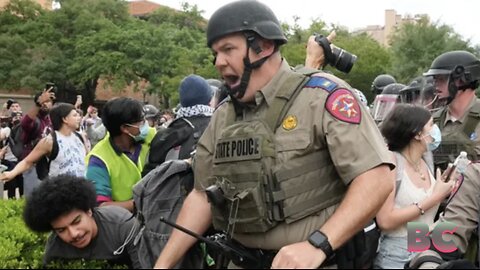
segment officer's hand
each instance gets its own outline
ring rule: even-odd
[[[315,40],[315,35],[314,37],[313,35],[309,37],[306,47],[306,52],[305,67],[317,69],[319,69],[325,65],[325,57],[323,49]],[[330,44],[336,36],[336,35],[335,31],[332,31],[327,38],[329,40]]]
[[[285,246],[279,250],[272,263],[271,269],[301,268],[305,269],[307,268],[314,269],[319,267],[324,261],[326,257],[324,253],[319,249],[316,248],[306,241]]]

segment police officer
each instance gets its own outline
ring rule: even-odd
[[[371,90],[374,94],[374,95],[378,95],[381,94],[385,87],[386,86],[390,84],[396,83],[396,81],[394,77],[388,74],[381,74],[377,76],[372,83]]]
[[[433,115],[434,121],[439,127],[442,132],[442,142],[440,146],[434,153],[435,165],[445,168],[446,164],[449,162],[462,151],[466,151],[469,155],[469,159],[477,160],[480,152],[480,101],[475,94],[475,89],[478,88],[480,80],[480,60],[468,51],[451,51],[442,54],[433,61],[431,67],[424,75],[433,77],[437,93],[438,99],[443,100],[448,104],[444,108],[440,109]]]
[[[143,107],[145,118],[148,121],[148,125],[151,127],[156,128],[157,124],[157,120],[159,115],[159,110],[153,105],[149,104],[145,104]]]
[[[248,249],[260,251],[267,257],[272,256],[271,268],[313,268],[332,263],[333,252],[360,230],[375,214],[393,188],[390,156],[375,124],[355,97],[346,83],[332,75],[319,72],[309,77],[293,71],[280,54],[279,47],[287,42],[277,18],[268,7],[258,1],[245,0],[230,3],[217,10],[210,19],[207,29],[207,42],[215,56],[215,66],[224,80],[231,99],[219,106],[198,144],[194,163],[195,189],[188,195],[176,223],[200,234],[204,233],[213,222],[215,229],[226,231],[228,235]],[[158,268],[173,267],[196,240],[175,229],[155,265]],[[215,189],[222,195],[220,200],[207,201]],[[238,262],[239,267],[247,267]]]

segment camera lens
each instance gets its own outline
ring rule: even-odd
[[[334,56],[332,60],[333,60],[330,64],[340,71],[347,73],[349,73],[353,66],[357,58],[357,56],[343,49],[335,47],[333,47],[332,51]]]

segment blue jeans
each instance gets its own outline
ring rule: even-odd
[[[407,249],[407,237],[394,237],[382,235],[380,239],[379,246],[379,250],[374,262],[374,269],[404,269],[404,265],[414,257],[415,253],[413,252],[409,252]]]

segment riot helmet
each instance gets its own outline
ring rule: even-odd
[[[154,127],[156,123],[157,118],[159,114],[159,110],[153,105],[149,104],[145,104],[147,105],[144,105],[143,109],[145,116],[145,118],[148,122],[149,126]]]
[[[480,76],[480,60],[473,54],[467,51],[451,51],[442,54],[435,59],[427,72],[422,75],[427,76],[433,76],[435,81],[435,76],[446,76],[448,80],[448,92],[449,94],[447,103],[450,103],[455,97],[458,91],[458,90],[475,89],[479,86]],[[462,84],[457,86],[455,82],[456,80],[460,80]]]
[[[275,40],[280,44],[286,43],[287,39],[283,33],[280,23],[271,9],[262,3],[252,0],[241,0],[227,4],[216,11],[211,17],[208,23],[207,30],[207,44],[210,48],[215,40],[229,34],[237,32],[251,31],[266,39]]]
[[[420,94],[423,82],[423,77],[418,77],[414,79],[409,83],[409,84],[402,89],[400,91],[400,103],[416,104],[420,103]]]
[[[376,95],[381,94],[385,86],[390,85],[388,84],[396,83],[396,81],[394,77],[388,74],[381,74],[376,77],[372,83],[371,89],[374,94]]]
[[[245,35],[247,47],[247,53],[243,60],[244,64],[244,68],[240,83],[240,85],[233,88],[225,87],[233,98],[240,99],[243,97],[250,81],[251,72],[256,69],[260,68],[271,55],[266,56],[252,63],[249,58],[248,49],[252,49],[259,55],[262,50],[258,42],[258,37],[270,40],[275,41],[277,47],[288,42],[286,38],[279,22],[272,10],[264,4],[254,0],[240,0],[225,5],[216,11],[211,17],[207,26],[207,45],[211,48],[213,43],[220,38],[233,33],[241,32]]]
[[[377,123],[381,123],[389,112],[393,109],[400,99],[399,95],[401,90],[406,86],[398,83],[391,83],[393,84],[386,85],[380,94],[376,96],[374,102],[373,106],[372,115],[374,119]]]

